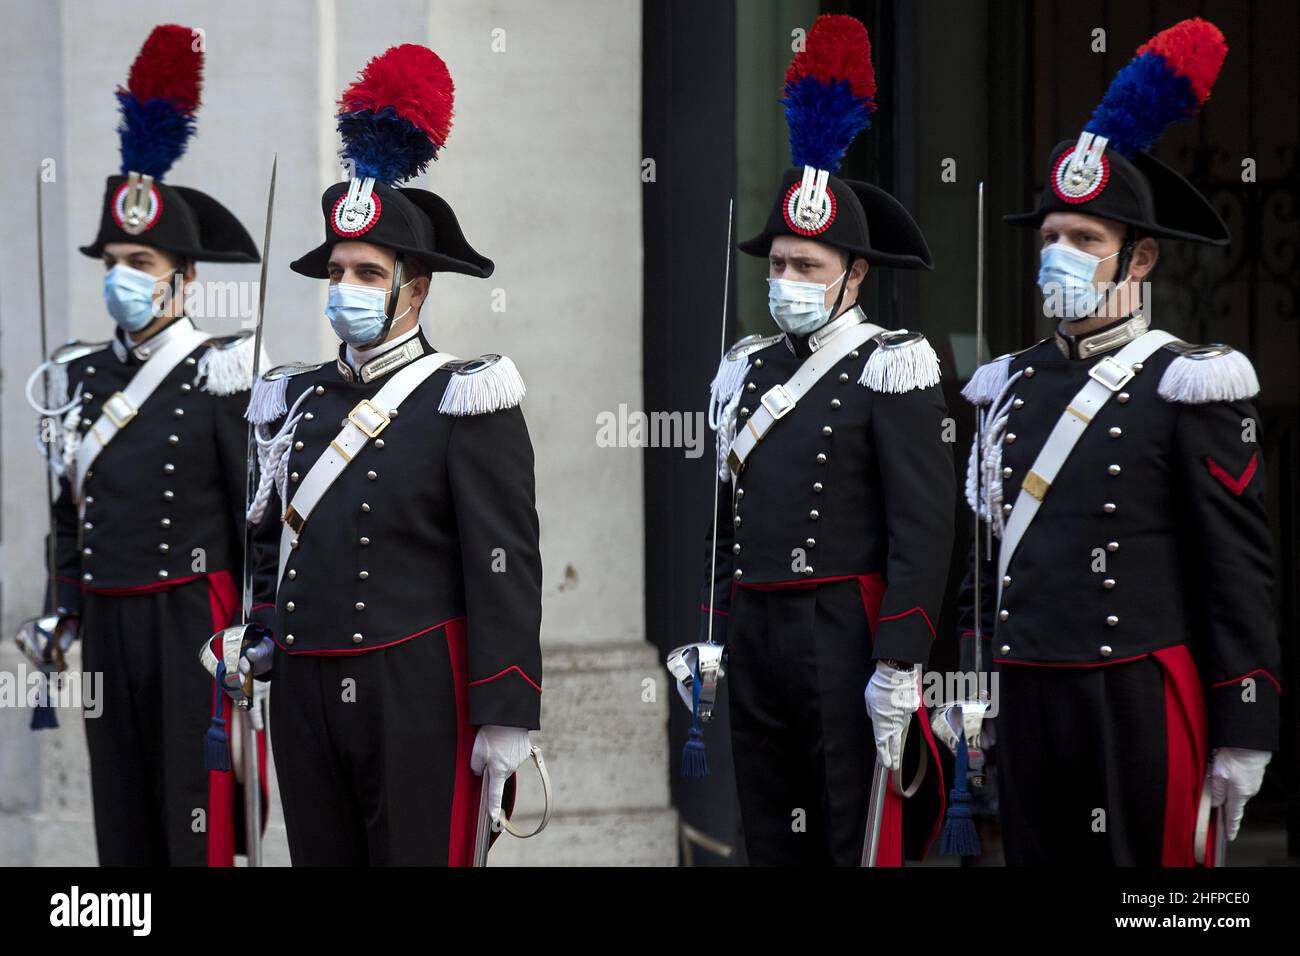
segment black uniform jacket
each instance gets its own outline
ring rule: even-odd
[[[440,406],[492,378],[523,391],[512,363],[504,359],[494,364],[468,363],[438,369],[405,399],[387,427],[359,451],[315,507],[289,555],[283,580],[276,582],[284,504],[275,490],[258,530],[253,619],[271,625],[279,648],[288,655],[370,653],[431,634],[448,621],[464,617],[468,630],[470,723],[539,728],[541,682],[540,625],[541,564],[534,487],[534,455],[518,398],[481,413],[439,411]],[[377,394],[396,367],[366,383],[342,359],[289,376],[285,403],[298,418],[286,463],[288,500],[358,403]],[[283,415],[261,427],[273,433],[285,423]],[[433,351],[421,334],[413,340],[425,354]]]
[[[252,370],[252,338],[248,335],[210,339],[174,368],[96,458],[83,482],[84,513],[80,518],[69,480],[63,474],[56,506],[58,606],[76,614],[82,589],[105,592],[163,587],[226,570],[237,580],[242,567],[242,534],[247,462],[247,423],[243,420]],[[66,370],[70,398],[78,403],[62,416],[55,458],[71,458],[79,442],[97,440],[92,430],[106,399],[123,388],[171,335],[193,324],[183,317],[144,342],[129,346],[120,330],[111,342],[91,347],[72,342],[55,353],[56,366]]]
[[[1247,358],[1225,347],[1193,347],[1179,342],[1158,349],[1095,415],[1049,489],[1007,568],[1000,609],[997,605],[997,537],[982,579],[983,626],[995,661],[1031,665],[1101,666],[1126,661],[1175,645],[1188,645],[1206,690],[1211,745],[1274,750],[1278,730],[1279,656],[1271,599],[1273,577],[1257,413],[1250,399],[1259,389]],[[1069,358],[1053,338],[999,361],[1006,366],[984,379],[995,384],[966,394],[984,404],[997,384],[1020,373],[1005,393],[1008,414],[995,468],[1004,489],[995,511],[1014,503],[1022,482],[1055,424],[1101,357]],[[960,627],[968,633],[974,624],[973,578],[968,575],[962,595]]]
[[[925,663],[931,650],[946,583],[952,545],[954,477],[946,407],[938,382],[938,360],[925,338],[884,333],[885,351],[875,362],[893,364],[889,392],[858,383],[868,362],[883,343],[880,336],[867,340],[822,377],[790,413],[778,420],[749,456],[742,472],[721,486],[717,519],[716,572],[713,579],[714,638],[722,641],[732,585],[808,582],[879,574],[886,584],[874,641],[873,657]],[[790,379],[809,353],[806,339],[797,348],[785,335],[741,341],[724,360],[718,379],[724,379],[728,362],[749,360],[742,377],[736,373],[735,428],[740,430],[767,390]],[[709,588],[706,583],[702,604],[702,633],[707,625]]]

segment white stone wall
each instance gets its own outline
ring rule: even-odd
[[[456,116],[447,147],[423,183],[451,201],[471,242],[498,265],[490,281],[437,275],[423,325],[437,347],[465,356],[494,351],[512,356],[529,384],[524,407],[535,445],[545,578],[543,740],[556,791],[557,811],[547,832],[532,842],[503,839],[493,852],[494,864],[670,864],[676,859],[676,818],[669,806],[665,733],[667,694],[643,703],[642,680],[663,672],[643,632],[642,466],[639,451],[596,447],[596,413],[640,401],[640,5],[634,0],[391,0],[380,7],[358,0],[227,0],[217,6],[202,0],[34,3],[6,0],[0,4],[0,87],[10,113],[0,155],[6,177],[8,228],[0,231],[0,363],[3,392],[0,471],[0,671],[13,672],[21,661],[8,635],[40,602],[43,478],[21,389],[38,356],[33,184],[38,161],[55,160],[56,180],[45,186],[47,292],[52,345],[69,336],[103,340],[112,328],[102,306],[99,265],[75,252],[96,232],[103,179],[117,169],[115,90],[152,25],[170,21],[205,29],[207,61],[199,134],[168,179],[208,190],[235,211],[260,243],[271,157],[278,154],[279,174],[267,302],[267,344],[274,362],[328,356],[333,341],[322,315],[324,285],[289,272],[287,262],[321,241],[320,192],[340,177],[332,118],[336,96],[368,58],[399,42],[425,42],[446,60],[456,85]],[[26,710],[0,708],[0,864],[95,863],[85,745],[79,717],[62,711],[59,731],[31,734]],[[266,862],[288,862],[279,804],[272,809]],[[203,265],[200,280],[255,279],[251,267]],[[536,780],[525,774],[519,812],[524,821],[541,810]],[[233,331],[233,323],[209,322],[214,331]]]

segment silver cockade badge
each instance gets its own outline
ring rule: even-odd
[[[1051,186],[1056,195],[1067,203],[1081,203],[1093,199],[1104,189],[1109,177],[1109,161],[1105,154],[1108,138],[1084,131],[1080,135],[1074,147],[1059,158],[1052,173]]]
[[[375,180],[372,176],[361,179],[354,178],[350,181],[348,191],[336,201],[332,215],[332,227],[337,234],[349,237],[359,235],[367,231],[377,223],[381,210],[381,203],[378,195],[373,192]]]
[[[112,205],[113,216],[119,227],[129,235],[139,235],[154,225],[161,211],[161,198],[155,186],[153,176],[132,171],[128,173],[126,182],[119,186],[113,198]]]
[[[797,234],[808,236],[817,235],[828,229],[834,220],[836,212],[836,200],[828,185],[829,172],[805,165],[801,182],[791,185],[786,194],[782,209],[787,226]]]

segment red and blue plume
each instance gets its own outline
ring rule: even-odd
[[[1161,32],[1137,49],[1135,57],[1114,77],[1085,130],[1108,138],[1108,146],[1129,158],[1149,148],[1163,133],[1170,123],[1193,116],[1209,97],[1227,53],[1227,47],[1222,33],[1214,24],[1199,18],[1184,20]]]
[[[342,158],[352,164],[353,178],[371,177],[388,186],[405,181],[425,171],[449,135],[453,112],[454,86],[445,62],[428,47],[404,43],[371,60],[341,98],[337,124],[343,140]]]
[[[790,137],[792,160],[796,166],[809,166],[833,173],[838,170],[849,146],[858,134],[869,127],[875,107],[876,82],[871,60],[870,42],[865,26],[856,18],[845,15],[822,15],[816,19],[806,38],[804,49],[795,55],[786,71],[783,98]]]
[[[146,40],[131,68],[126,88],[119,87],[116,93],[121,114],[119,132],[122,173],[137,172],[161,179],[185,150],[196,129],[195,113],[199,107],[204,55],[200,35],[189,27],[171,24],[156,27]]]

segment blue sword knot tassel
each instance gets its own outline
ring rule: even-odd
[[[692,667],[692,722],[682,754],[681,775],[688,778],[702,778],[708,776],[708,768],[702,728],[699,716],[701,686],[698,653]]]
[[[38,697],[37,705],[33,710],[29,729],[33,731],[44,729],[56,729],[58,725],[55,709],[51,698],[52,694],[54,677],[47,673],[41,680],[41,691]]]
[[[213,706],[211,720],[204,739],[204,769],[211,771],[228,772],[231,768],[229,748],[229,739],[224,718],[223,683],[225,672],[224,661],[219,661],[214,681]]]
[[[949,794],[949,804],[941,836],[940,852],[944,855],[968,857],[979,856],[981,849],[979,839],[970,808],[970,793],[968,788],[969,756],[964,734],[959,734],[954,773],[954,785]]]

